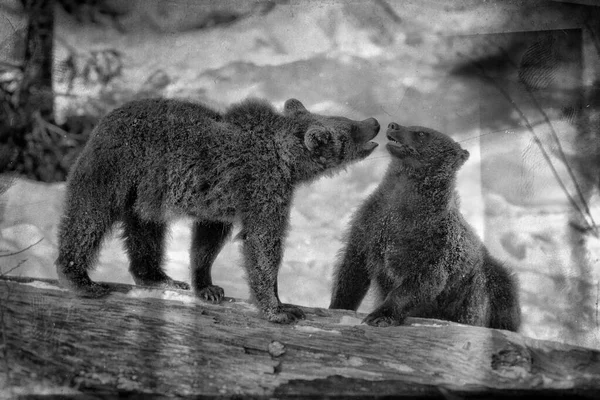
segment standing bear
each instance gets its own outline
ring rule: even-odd
[[[278,296],[277,281],[294,189],[298,185],[342,168],[371,154],[377,144],[371,141],[379,132],[379,123],[373,118],[358,122],[342,117],[317,115],[309,112],[298,100],[291,99],[285,102],[283,113],[279,113],[267,102],[255,99],[246,100],[221,113],[191,102],[165,99],[147,99],[129,103],[107,114],[98,124],[70,173],[67,184],[65,211],[59,229],[59,252],[56,264],[60,282],[82,296],[99,297],[108,293],[108,286],[91,281],[88,272],[93,266],[104,236],[117,221],[122,222],[125,248],[130,260],[129,270],[136,284],[160,287],[189,288],[189,284],[171,279],[162,269],[167,222],[174,217],[189,216],[194,218],[191,249],[191,283],[198,297],[212,301],[220,301],[224,295],[223,289],[212,284],[211,266],[231,231],[233,222],[242,224],[243,261],[252,295],[263,315],[272,322],[289,323],[305,315],[298,307],[281,303]]]
[[[516,279],[506,267],[492,257],[460,212],[458,195],[456,191],[456,174],[470,154],[448,136],[434,130],[417,126],[404,127],[392,122],[387,129],[388,142],[387,147],[392,159],[383,181],[353,217],[351,228],[346,237],[346,244],[335,270],[333,290],[330,308],[356,310],[373,282],[379,290],[382,301],[363,321],[371,326],[399,325],[407,316],[442,319],[460,323],[514,331],[519,329],[521,317]]]

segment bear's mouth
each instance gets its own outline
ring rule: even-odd
[[[419,153],[412,147],[400,141],[402,139],[394,137],[388,130],[387,136],[388,140],[387,147],[388,151],[393,155],[398,157],[411,156],[415,156]]]
[[[379,134],[380,127],[379,123],[375,119],[371,119],[374,124],[372,128],[367,130],[368,134],[362,139],[366,141],[360,146],[360,156],[364,158],[371,154],[379,144],[371,140],[377,136],[378,132]]]
[[[372,152],[377,146],[378,148],[378,143],[372,141],[368,141],[362,145],[361,150],[365,152]]]

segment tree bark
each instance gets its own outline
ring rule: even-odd
[[[19,102],[24,111],[24,116],[31,116],[33,112],[38,111],[43,119],[47,121],[53,121],[54,115],[54,106],[52,86],[54,21],[55,0],[23,0],[24,8],[29,20],[24,59],[24,73]]]
[[[56,281],[0,277],[0,319],[5,357],[0,362],[0,389],[4,381],[5,395],[83,393],[109,396],[140,393],[179,396],[213,395],[274,396],[280,398],[299,396],[356,396],[372,398],[392,395],[435,398],[512,396],[517,395],[571,395],[592,399],[600,389],[600,351],[527,338],[512,332],[455,324],[444,321],[409,318],[402,327],[374,328],[360,323],[364,315],[348,311],[304,308],[308,318],[294,325],[271,324],[260,317],[255,307],[243,301],[228,299],[221,304],[211,304],[196,299],[187,291],[159,290],[113,284],[116,292],[104,299],[82,299],[57,286]]]

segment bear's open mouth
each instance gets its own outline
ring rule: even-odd
[[[370,141],[369,141],[362,144],[359,149],[358,156],[360,158],[365,158],[371,154],[378,145],[378,143]]]
[[[404,144],[394,138],[390,135],[387,135],[387,139],[392,143],[396,145],[405,146]]]
[[[388,133],[387,138],[389,141],[388,145],[391,146],[396,147],[400,149],[404,149],[408,150],[409,146],[399,141],[390,135]]]
[[[408,154],[413,150],[411,147],[405,144],[398,142],[399,141],[390,140],[387,144],[388,147],[392,147],[398,150],[400,150],[407,153]]]
[[[388,133],[387,137],[389,141],[387,145],[388,150],[393,152],[393,155],[400,156],[400,157],[407,156],[414,156],[418,155],[417,150],[410,146],[401,142],[393,137]]]
[[[370,141],[365,143],[362,146],[362,150],[368,151],[372,151],[374,149],[378,146],[378,143]]]

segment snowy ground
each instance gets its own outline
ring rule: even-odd
[[[491,32],[501,30],[511,18],[507,10],[498,8],[482,22],[479,7],[443,9],[442,2],[426,1],[424,16],[418,2],[390,3],[400,21],[383,9],[352,2],[347,4],[332,2],[299,2],[277,7],[265,15],[256,15],[227,26],[203,30],[157,34],[141,28],[126,35],[100,27],[81,28],[63,14],[57,21],[57,35],[79,50],[117,47],[127,55],[124,76],[114,84],[114,90],[140,88],[149,76],[161,69],[169,78],[162,95],[195,98],[219,108],[250,95],[267,98],[279,108],[288,97],[297,97],[312,111],[361,119],[374,115],[384,127],[390,122],[427,125],[452,134],[472,155],[458,175],[463,211],[495,256],[513,266],[520,279],[524,320],[522,332],[528,336],[600,348],[598,304],[600,241],[567,228],[568,202],[531,140],[530,132],[507,122],[502,132],[489,136],[488,124],[480,119],[480,84],[452,77],[435,66],[457,60],[444,47],[441,35],[476,32],[488,23]],[[370,158],[331,178],[326,178],[298,189],[291,215],[291,224],[279,280],[281,301],[310,306],[328,306],[332,267],[351,214],[379,182],[390,159],[381,145]],[[1,273],[26,260],[11,274],[55,278],[56,230],[62,211],[64,184],[44,184],[20,180],[0,199],[4,201],[0,233],[0,251],[16,252],[42,239],[40,243],[19,254],[0,259]],[[248,289],[240,263],[239,242],[230,242],[218,257],[213,268],[213,281],[224,288],[227,296],[247,299]],[[174,278],[188,281],[189,220],[180,220],[172,225],[165,270]],[[127,271],[127,259],[115,234],[105,242],[93,280],[133,283]],[[573,127],[555,120],[561,138],[571,137]],[[94,96],[95,89],[76,84],[76,94]],[[374,303],[371,295],[360,308],[368,312]],[[57,105],[62,110],[73,105],[60,98]],[[600,220],[600,210],[594,207],[596,220]],[[58,46],[58,58],[66,50]],[[548,135],[541,125],[540,135]]]

